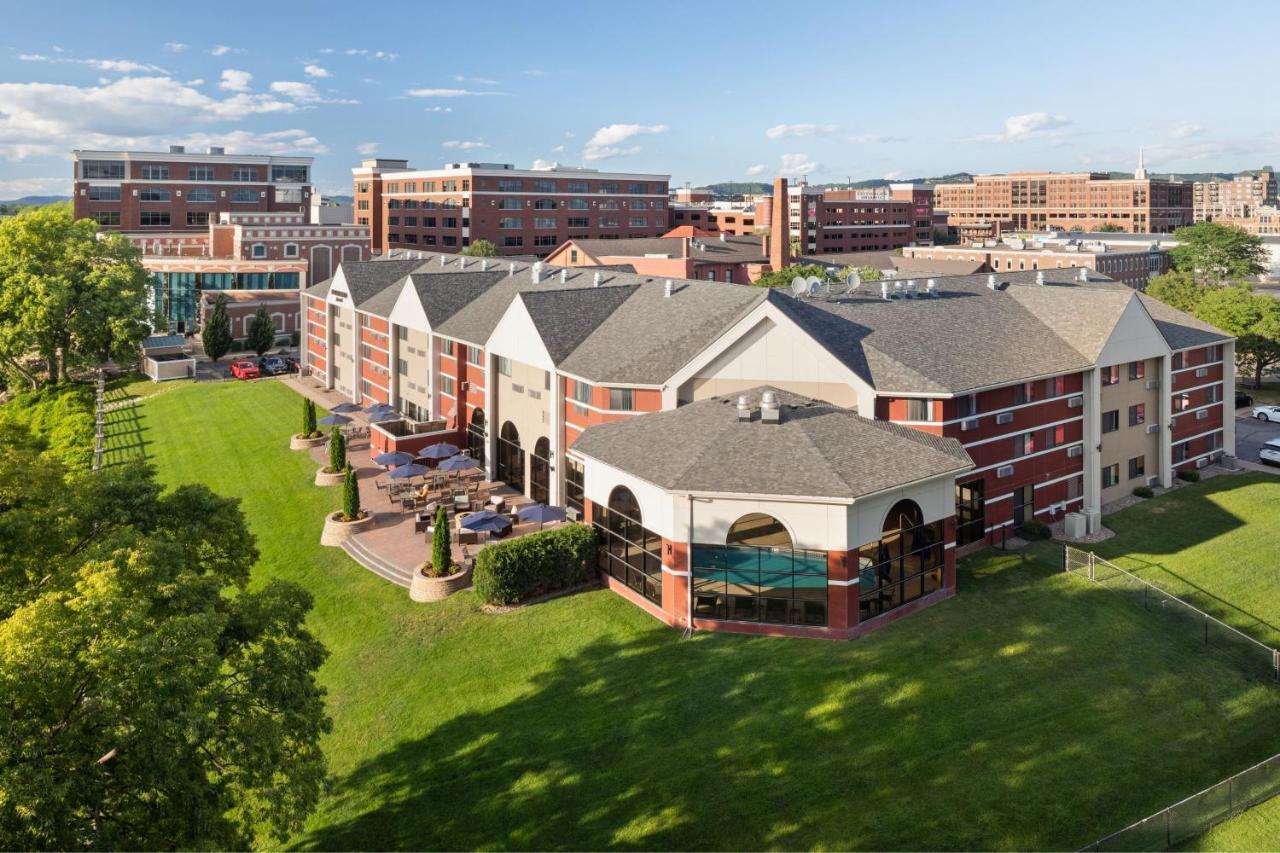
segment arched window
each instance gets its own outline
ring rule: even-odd
[[[487,435],[484,412],[482,408],[476,407],[472,412],[468,426],[467,435],[467,450],[469,455],[483,465],[486,458]]]
[[[524,492],[524,451],[521,447],[518,430],[512,422],[506,421],[501,427],[497,445],[496,474],[497,478],[518,491]]]
[[[879,541],[862,546],[859,554],[861,618],[865,620],[889,611],[934,592],[942,587],[942,573],[945,555],[945,527],[942,521],[924,524],[922,508],[913,500],[903,499],[894,504],[888,511],[882,524],[882,535]]]
[[[770,515],[762,513],[751,513],[741,517],[731,526],[726,538],[726,545],[745,545],[763,547],[775,547],[790,548],[793,544],[791,535],[782,522]]]
[[[611,492],[607,508],[598,508],[594,523],[598,536],[597,567],[660,605],[662,584],[661,571],[661,538],[644,527],[640,506],[633,493],[624,486],[617,486]]]
[[[540,437],[535,443],[530,466],[530,496],[533,501],[547,504],[550,500],[549,490],[550,478],[550,449],[548,437]]]

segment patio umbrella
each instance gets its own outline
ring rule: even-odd
[[[330,409],[331,413],[338,414],[343,414],[351,412],[360,411],[361,407],[354,403],[347,402],[336,405]]]
[[[373,461],[380,466],[385,466],[398,467],[413,462],[415,457],[410,453],[402,451],[395,451],[393,452],[385,452],[376,456]]]
[[[475,531],[485,531],[499,533],[509,530],[511,526],[511,520],[493,511],[485,510],[470,515],[462,520],[461,525],[465,529]]]
[[[395,479],[404,479],[416,477],[425,474],[428,470],[425,466],[409,463],[395,468],[389,472],[389,477]]]
[[[463,454],[453,456],[442,461],[438,466],[438,470],[455,471],[459,471],[477,468],[481,467],[479,462],[473,458]]]
[[[517,515],[522,522],[530,522],[537,521],[540,526],[546,522],[553,521],[563,521],[566,517],[566,511],[562,508],[548,505],[541,503],[533,503],[517,509]]]
[[[318,420],[318,424],[324,426],[341,426],[351,423],[353,419],[341,414],[335,414],[324,417]]]
[[[373,413],[381,411],[394,411],[393,407],[385,403],[376,403],[369,406],[363,410],[367,413]]]
[[[454,445],[447,443],[440,443],[428,447],[419,453],[419,458],[424,458],[438,460],[443,460],[458,455],[460,449]]]
[[[382,410],[368,414],[367,420],[371,423],[379,423],[399,419],[400,416],[393,410]]]

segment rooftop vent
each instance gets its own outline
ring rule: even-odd
[[[1037,271],[1035,280],[1037,285],[1045,285],[1046,283],[1045,275],[1043,271]]]
[[[185,146],[181,145],[169,145],[169,153],[174,154],[181,154],[185,153]]]
[[[780,409],[776,395],[773,391],[766,391],[762,394],[760,407],[761,415],[761,422],[776,424],[780,423]]]
[[[994,291],[998,289],[998,286],[995,274],[989,274],[987,278],[987,286],[990,290]]]
[[[739,422],[750,422],[752,415],[752,410],[749,399],[745,394],[738,397],[736,406],[737,414],[737,418]]]
[[[225,155],[225,148],[220,146],[209,146],[206,152],[210,155]]]
[[[508,268],[508,275],[514,275],[515,271],[515,266],[516,266],[515,262],[510,262]]]
[[[559,276],[561,283],[567,283],[567,268],[561,268]]]
[[[672,279],[666,279],[664,282],[664,298],[670,298],[673,294],[673,289],[674,285]]]
[[[891,299],[890,290],[889,291],[890,285],[887,280],[881,280],[881,295],[883,299],[887,300]]]
[[[468,259],[464,256],[459,257],[459,263],[460,269],[465,269],[467,265]]]
[[[936,280],[932,279],[928,279],[926,283],[926,291],[930,297],[939,297]]]
[[[1087,268],[1081,267],[1078,272],[1077,277],[1080,282],[1089,282],[1089,277]]]
[[[725,232],[720,232],[719,237],[720,242],[726,242],[727,236]]]
[[[441,268],[447,264],[447,260],[446,255],[442,254],[438,256]]]
[[[531,277],[534,284],[541,283],[545,265],[542,261],[536,261],[531,268]]]
[[[593,274],[593,287],[600,287],[602,283],[603,279],[603,274],[598,271]]]
[[[480,263],[480,267],[481,271],[487,271],[488,267],[488,258],[482,258]]]

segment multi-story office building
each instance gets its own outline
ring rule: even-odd
[[[74,209],[77,218],[93,218],[103,228],[131,233],[204,232],[224,214],[260,213],[307,214],[311,200],[311,157],[287,157],[226,154],[221,147],[209,147],[205,153],[187,152],[182,145],[174,145],[166,152],[76,150],[72,152]]]
[[[737,236],[747,236],[757,233],[757,219],[754,205],[745,205],[741,207],[719,207],[709,204],[671,204],[669,212],[669,224],[672,229],[683,227],[691,227],[695,232],[694,236],[706,236],[724,233]],[[762,203],[765,207],[769,203],[767,198]]]
[[[1194,221],[1192,185],[1181,182],[1148,178],[1141,164],[1134,178],[1113,179],[1106,173],[1069,173],[1035,172],[975,176],[972,182],[936,184],[934,188],[934,207],[947,213],[947,226],[958,229],[963,239],[993,239],[1010,230],[1034,231],[1057,230],[1091,231],[1105,226],[1138,233],[1167,233]]]
[[[800,255],[890,250],[917,243],[926,245],[932,242],[932,194],[925,188],[910,184],[894,185],[892,198],[874,199],[857,198],[857,192],[848,190],[826,190],[802,183],[788,187],[789,231],[792,240],[800,243]],[[762,206],[756,209],[757,225],[772,230],[774,224],[771,206]]]
[[[1276,207],[1280,202],[1277,198],[1277,179],[1271,170],[1263,170],[1253,175],[1237,175],[1230,181],[1217,181],[1197,182],[1193,184],[1194,221],[1250,220],[1257,217],[1262,207]]]
[[[1112,246],[1104,241],[1073,241],[1062,244],[1049,243],[1040,239],[1024,240],[1013,236],[998,242],[993,240],[966,246],[907,247],[902,250],[904,257],[925,261],[959,261],[982,264],[981,270],[999,272],[1081,268],[1097,272],[1111,279],[1138,289],[1144,288],[1151,277],[1167,272],[1171,266],[1168,251],[1154,242],[1144,247]]]
[[[563,167],[541,170],[518,170],[506,163],[456,163],[434,170],[410,169],[406,160],[366,159],[353,171],[356,222],[370,226],[374,254],[394,249],[458,252],[476,239],[490,240],[503,255],[547,255],[567,239],[609,239],[660,236],[668,230],[668,175],[603,172],[591,169]]]

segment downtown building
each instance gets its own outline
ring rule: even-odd
[[[832,190],[812,187],[803,182],[788,186],[783,182],[782,187],[788,198],[788,231],[791,241],[799,243],[801,255],[812,255],[894,250],[909,245],[930,245],[933,239],[933,193],[927,186],[912,184],[892,184],[886,197],[867,199],[854,190]],[[773,231],[775,223],[774,204],[756,206],[756,227]],[[775,182],[774,194],[779,193],[779,184]]]
[[[1102,506],[1142,485],[1170,485],[1177,471],[1201,467],[1234,450],[1234,339],[1121,283],[1082,269],[1023,271],[867,283],[851,294],[808,297],[714,281],[646,276],[612,268],[558,268],[539,262],[399,252],[370,262],[343,264],[333,278],[304,291],[304,370],[310,380],[364,406],[387,402],[402,419],[372,426],[371,453],[452,441],[482,461],[488,475],[598,528],[598,567],[612,589],[665,623],[701,629],[833,638],[850,638],[956,594],[955,555],[999,541],[1026,520],[1050,522],[1078,512],[1091,531],[1099,529]]]
[[[1195,222],[1214,221],[1234,224],[1234,220],[1249,220],[1257,217],[1263,208],[1275,208],[1280,205],[1277,195],[1277,180],[1273,171],[1262,170],[1255,174],[1238,175],[1229,181],[1217,181],[1197,182],[1193,183],[1193,205]]]
[[[1168,272],[1171,266],[1169,252],[1154,241],[1144,246],[1114,246],[1103,240],[1071,240],[1058,244],[1035,238],[1028,240],[1007,235],[1001,241],[989,240],[967,246],[955,245],[903,248],[903,257],[919,262],[946,261],[979,264],[978,271],[1007,272],[1016,270],[1087,269],[1137,289],[1143,289],[1151,277]]]
[[[501,255],[546,255],[568,239],[612,239],[662,236],[668,229],[668,175],[602,172],[592,169],[557,166],[549,169],[519,170],[508,164],[482,163],[452,163],[441,169],[411,169],[406,160],[368,159],[353,171],[356,224],[369,226],[374,255],[397,249],[458,253],[477,239],[492,242]]]

